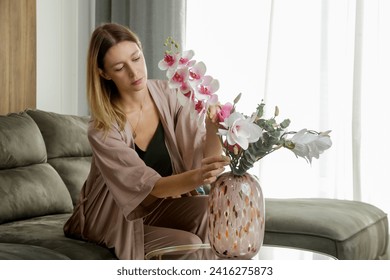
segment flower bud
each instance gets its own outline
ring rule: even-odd
[[[234,155],[238,155],[239,151],[239,149],[237,145],[234,145],[233,149]]]
[[[279,114],[279,110],[278,106],[275,106],[275,111],[274,115],[276,118]]]

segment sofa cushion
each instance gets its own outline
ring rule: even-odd
[[[67,187],[72,199],[73,205],[77,203],[80,191],[89,173],[91,160],[92,152],[87,135],[89,117],[83,116],[66,115],[38,110],[27,110],[27,113],[34,119],[42,133],[47,149],[48,159],[48,163],[52,165],[59,174]]]
[[[26,110],[27,114],[31,116],[38,126],[41,132],[46,145],[48,159],[63,157],[79,157],[92,156],[92,151],[87,136],[87,132],[89,117],[85,117],[59,114],[55,113],[38,110]]]
[[[81,189],[88,175],[90,169],[91,161],[91,157],[72,157],[68,158],[56,158],[48,160],[48,163],[54,167],[61,177],[67,187],[72,199],[73,205],[76,205],[78,201]]]
[[[54,215],[43,216],[21,221],[16,221],[0,225],[0,242],[5,243],[13,243],[37,246],[52,250],[71,259],[80,260],[91,260],[116,259],[115,253],[105,247],[89,242],[65,237],[63,231],[63,226],[64,224],[70,216],[70,214],[58,214]]]
[[[46,163],[46,150],[44,141],[38,127],[31,117],[24,112],[21,113],[12,113],[6,116],[0,116],[0,169],[6,169],[25,166],[38,163]]]
[[[69,258],[64,255],[60,253],[43,247],[31,245],[23,244],[4,243],[0,243],[0,260],[69,260]]]
[[[0,224],[10,221],[29,218],[44,215],[59,213],[68,213],[73,210],[73,206],[70,195],[64,183],[54,168],[47,163],[42,163],[23,167],[11,168],[13,169],[0,170]]]
[[[311,198],[301,199],[266,199],[265,208],[266,217],[265,228],[265,236],[264,243],[266,244],[290,246],[322,252],[334,256],[339,259],[377,259],[386,253],[389,232],[387,215],[383,211],[376,207],[366,203],[355,201],[331,199]]]

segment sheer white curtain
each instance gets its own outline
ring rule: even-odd
[[[208,67],[208,73],[220,81],[219,97],[223,101],[232,101],[239,91],[243,93],[238,109],[248,114],[255,110],[255,105],[264,99],[267,105],[267,114],[272,115],[274,106],[279,105],[280,119],[291,118],[290,130],[305,128],[317,130],[332,130],[333,147],[310,165],[302,159],[298,159],[288,150],[277,151],[263,159],[250,172],[259,175],[266,197],[323,197],[361,200],[375,205],[390,213],[389,183],[387,174],[390,151],[387,143],[390,133],[387,128],[388,96],[390,92],[390,0],[263,0],[259,1],[249,0],[234,1],[226,0],[187,0],[187,15],[186,48],[196,50],[196,59],[204,61]]]

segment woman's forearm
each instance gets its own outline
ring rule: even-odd
[[[155,196],[159,198],[172,197],[178,196],[182,194],[187,193],[193,190],[197,187],[202,184],[202,179],[201,174],[199,169],[193,170],[174,175],[163,177],[157,181],[151,193],[154,197]]]
[[[206,157],[221,155],[222,153],[222,148],[220,139],[218,135],[217,136],[218,129],[217,125],[212,122],[211,120],[207,119],[206,120],[206,139],[204,145],[204,149],[203,154],[204,158],[208,158]]]
[[[219,155],[208,157],[203,159],[202,162],[201,167],[193,170],[165,177],[161,177],[155,184],[153,189],[150,194],[159,198],[171,197],[175,197],[190,192],[196,188],[201,185],[213,183],[216,179],[218,175],[224,171],[224,167],[230,163],[229,157]]]

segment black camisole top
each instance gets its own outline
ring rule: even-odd
[[[161,121],[160,121],[158,126],[153,137],[150,142],[145,152],[135,144],[135,149],[139,156],[145,163],[148,166],[152,168],[157,172],[163,177],[172,175],[173,171],[170,157],[167,148],[165,144],[165,140],[163,127]]]

